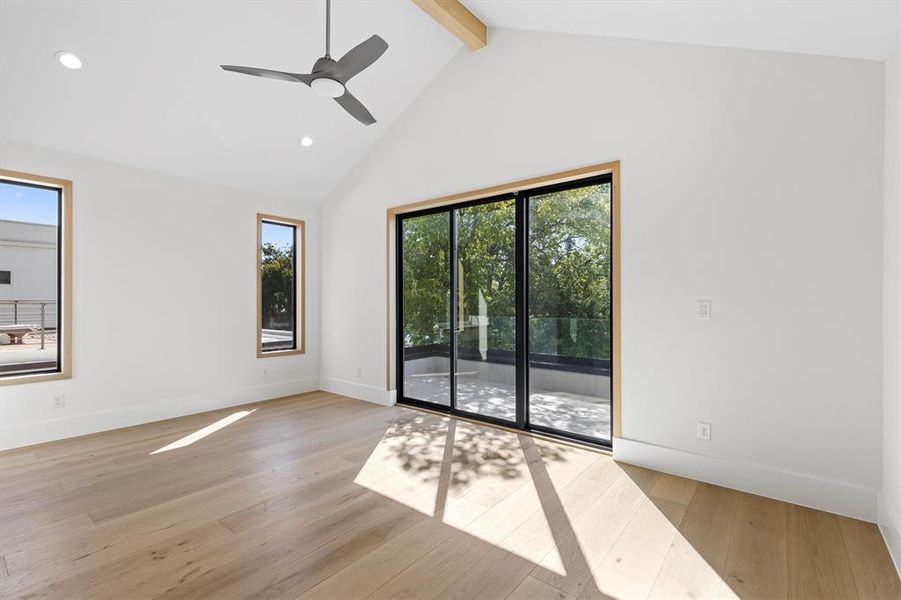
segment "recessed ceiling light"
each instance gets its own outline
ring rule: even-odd
[[[303,136],[305,137],[301,138],[300,142],[302,146],[307,147],[312,146],[313,142],[313,139],[308,136]]]
[[[66,51],[60,51],[55,54],[56,60],[64,67],[75,70],[80,69],[84,66],[84,61],[72,52]]]

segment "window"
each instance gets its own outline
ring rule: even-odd
[[[257,301],[257,357],[304,353],[305,333],[304,254],[305,226],[303,221],[267,215],[257,214],[257,250],[258,254]]]
[[[532,188],[397,214],[397,380],[398,401],[519,428],[609,447],[613,440],[614,358],[614,174],[609,172],[578,180]]]
[[[57,179],[0,170],[0,284],[0,370],[0,383],[7,384],[66,378],[70,376],[71,336],[71,182]]]

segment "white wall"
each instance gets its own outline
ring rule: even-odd
[[[319,235],[318,208],[293,200],[259,195],[0,140],[0,164],[4,168],[73,180],[73,272],[74,291],[73,376],[71,380],[1,387],[0,392],[0,446],[8,448],[319,388]],[[256,212],[264,212],[307,220],[307,354],[298,356],[257,359],[255,331]],[[50,410],[50,393],[65,393],[66,408]],[[261,368],[269,370],[266,378],[261,377]]]
[[[385,389],[385,207],[615,159],[622,160],[623,437],[614,447],[619,458],[688,473],[713,460],[705,479],[873,520],[881,474],[881,328],[883,68],[878,62],[502,30],[494,30],[486,50],[458,54],[323,207],[323,359],[322,386],[376,401],[391,401]],[[697,321],[695,302],[709,297],[713,302],[713,320]],[[705,443],[695,437],[697,420],[712,421],[713,440]]]
[[[901,155],[898,150],[901,136],[901,95],[898,90],[901,77],[901,4],[896,9],[898,26],[894,49],[885,66],[885,101],[884,244],[883,277],[884,353],[883,387],[884,403],[883,430],[883,476],[879,508],[879,522],[897,568],[901,573],[901,388],[898,383],[901,372],[901,355],[898,348],[901,335],[901,247],[898,240],[901,229]]]

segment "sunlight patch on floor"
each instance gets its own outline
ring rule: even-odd
[[[357,484],[438,520],[447,525],[539,566],[535,573],[545,582],[565,588],[571,577],[594,585],[594,589],[613,598],[738,598],[728,585],[678,530],[688,505],[656,496],[651,491],[654,473],[623,465],[586,450],[579,450],[510,432],[421,413],[391,425],[353,480]]]
[[[697,599],[738,600],[738,596],[716,571],[692,545],[685,537],[677,533],[649,597],[654,600],[661,600],[677,597],[681,597]]]
[[[440,472],[443,460],[448,420],[426,417],[417,417],[412,420],[394,424],[386,432],[355,477],[355,483],[429,516],[434,515]]]
[[[188,446],[222,429],[256,411],[256,408],[251,410],[236,412],[192,433],[150,453],[150,455],[158,454]]]
[[[533,562],[556,552],[554,537],[542,510],[542,503],[526,462],[517,434],[458,422],[451,424],[449,419],[430,416],[416,416],[389,429],[359,471],[354,482],[372,491],[432,517],[440,517],[445,524]],[[557,571],[566,574],[561,565]],[[552,465],[558,470],[564,465]]]
[[[637,597],[662,599],[675,598],[713,599],[724,600],[738,597],[714,569],[692,546],[677,528],[684,514],[685,506],[663,500],[655,500],[643,495],[633,517],[604,557],[593,565],[592,571],[597,588],[606,595],[621,598]]]

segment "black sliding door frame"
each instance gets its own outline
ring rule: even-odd
[[[613,435],[608,439],[596,438],[577,433],[531,424],[529,417],[529,366],[530,362],[529,335],[529,205],[531,198],[551,193],[606,183],[611,185],[611,203],[613,199],[612,191],[613,175],[608,173],[568,182],[398,214],[395,220],[395,270],[396,342],[395,346],[397,399],[398,403],[477,420],[509,428],[538,433],[550,437],[606,449],[611,448]],[[515,202],[515,370],[516,415],[513,421],[462,410],[457,407],[457,342],[459,311],[457,268],[457,210],[475,206],[511,200]],[[437,213],[449,213],[449,223],[449,338],[449,374],[450,406],[407,397],[404,392],[403,242],[403,224],[405,220]],[[611,275],[615,261],[613,243],[611,238],[610,271]],[[611,305],[609,323],[612,332],[615,306]],[[610,382],[612,391],[614,372],[611,352]],[[613,424],[613,404],[611,395],[611,427]],[[611,210],[611,237],[613,233],[613,214]],[[610,276],[608,283],[612,292],[613,281]]]

